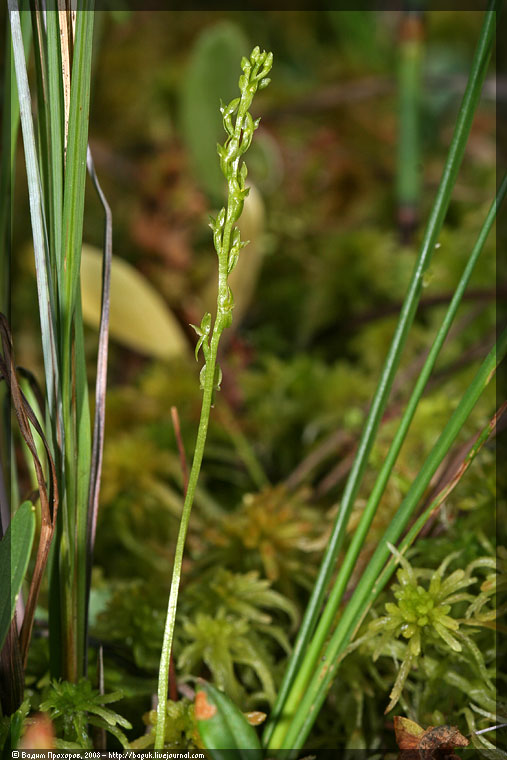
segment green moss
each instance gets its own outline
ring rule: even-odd
[[[493,646],[492,631],[488,631],[487,621],[494,619],[496,613],[491,610],[491,618],[486,611],[482,620],[479,613],[490,601],[489,592],[494,593],[493,578],[482,582],[474,573],[480,568],[494,568],[495,560],[490,556],[484,556],[473,561],[464,569],[459,568],[446,575],[447,567],[459,556],[460,552],[453,552],[444,559],[436,570],[425,568],[415,568],[395,548],[391,548],[401,566],[397,573],[397,581],[390,590],[396,601],[385,602],[385,615],[376,618],[369,623],[368,630],[360,640],[371,651],[374,662],[382,655],[396,658],[400,663],[386,712],[391,711],[402,697],[402,692],[414,671],[423,661],[427,668],[435,654],[445,660],[448,673],[465,667],[469,673],[480,677],[485,688],[492,689],[494,674],[491,668],[491,656],[484,644],[489,637],[489,646]]]

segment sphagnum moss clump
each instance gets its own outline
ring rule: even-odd
[[[401,637],[407,640],[407,646],[390,696],[391,700],[385,712],[392,710],[398,701],[411,670],[423,652],[426,644],[436,644],[444,642],[453,652],[461,653],[465,644],[486,680],[488,676],[483,658],[470,636],[459,629],[461,624],[468,621],[452,615],[453,605],[459,602],[475,603],[476,596],[464,590],[479,580],[472,573],[474,562],[465,570],[459,568],[444,578],[446,569],[459,553],[452,553],[433,571],[423,568],[414,568],[394,546],[388,545],[401,566],[397,573],[398,582],[392,586],[392,593],[397,601],[385,603],[386,615],[370,622],[368,631],[362,641],[374,641],[373,660],[377,659],[393,641]],[[430,580],[426,588],[420,581],[425,578]]]

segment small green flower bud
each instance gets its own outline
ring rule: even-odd
[[[199,337],[199,340],[195,349],[195,358],[198,359],[198,355],[201,345],[206,359],[209,354],[208,337],[211,330],[211,315],[208,311],[203,317],[199,328],[195,325],[191,324],[191,326],[195,331]]]

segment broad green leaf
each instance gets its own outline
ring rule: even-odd
[[[201,681],[196,693],[195,708],[195,714],[199,733],[203,743],[213,760],[225,760],[232,757],[230,753],[223,753],[219,750],[237,750],[237,760],[261,760],[263,755],[258,736],[243,714],[230,698],[207,682]]]
[[[145,354],[159,358],[168,359],[185,354],[188,350],[187,340],[178,322],[164,302],[161,296],[144,277],[127,262],[117,257],[113,257],[111,274],[110,329],[111,337],[131,348]],[[98,328],[100,319],[102,276],[102,252],[92,246],[84,245],[82,250],[81,273],[82,308],[84,322],[93,327]]]
[[[4,579],[10,576],[10,585],[3,584],[2,598],[0,600],[0,650],[2,648],[13,617],[16,603],[27,568],[31,552],[35,531],[35,509],[30,501],[24,501],[15,513],[0,544],[0,577]]]
[[[220,110],[221,99],[226,104],[237,94],[238,76],[238,62],[249,46],[240,27],[226,20],[205,30],[198,39],[192,52],[186,76],[183,83],[181,97],[181,132],[190,154],[191,163],[196,177],[207,192],[217,204],[223,200],[225,193],[225,184],[217,158],[217,143],[222,141],[224,132]]]

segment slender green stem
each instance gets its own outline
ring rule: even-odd
[[[359,582],[318,665],[314,671],[313,677],[293,715],[280,747],[286,749],[298,749],[303,746],[316,718],[341,661],[340,656],[349,642],[366,607],[374,598],[374,588],[377,594],[380,589],[374,586],[390,554],[388,543],[395,544],[410,519],[431,479],[452,445],[486,386],[494,375],[496,368],[507,353],[507,332],[506,328],[481,365],[474,378],[426,460],[386,531]]]
[[[248,111],[256,91],[270,83],[266,76],[272,66],[272,54],[261,53],[258,47],[252,51],[249,59],[243,58],[241,64],[244,72],[239,81],[241,96],[221,108],[224,124],[228,137],[224,145],[218,147],[222,171],[228,183],[228,203],[211,222],[215,247],[218,257],[218,279],[217,312],[210,342],[211,314],[205,314],[199,327],[193,326],[199,337],[196,354],[202,346],[205,362],[201,375],[203,391],[202,407],[193,460],[183,507],[173,564],[173,570],[159,671],[157,718],[155,738],[155,749],[162,749],[164,745],[169,670],[185,541],[204,451],[214,390],[220,386],[220,374],[217,364],[218,345],[223,330],[231,324],[232,318],[233,299],[227,281],[228,276],[236,264],[240,249],[246,244],[241,242],[239,230],[235,225],[241,214],[248,191],[245,185],[247,171],[244,163],[240,166],[241,155],[248,149],[258,122],[254,122]],[[233,114],[237,114],[234,127],[232,121]]]
[[[446,163],[418,256],[393,338],[359,443],[357,454],[343,493],[340,509],[337,515],[326,551],[275,703],[263,736],[263,745],[275,750],[279,746],[291,715],[284,713],[284,706],[305,655],[308,643],[314,631],[331,577],[346,534],[346,528],[389,395],[421,293],[424,274],[429,265],[440,233],[463,156],[475,109],[480,97],[494,38],[496,15],[495,10],[489,10],[486,14],[471,68],[469,79],[458,116]]]
[[[215,329],[210,348],[216,348],[207,365],[210,371],[207,375],[203,396],[201,413],[193,461],[183,507],[173,563],[173,569],[160,664],[158,688],[158,708],[156,730],[155,749],[162,749],[164,743],[166,707],[170,660],[173,638],[184,548],[187,531],[197,483],[203,458],[214,388],[213,382],[217,349],[220,333]]]

